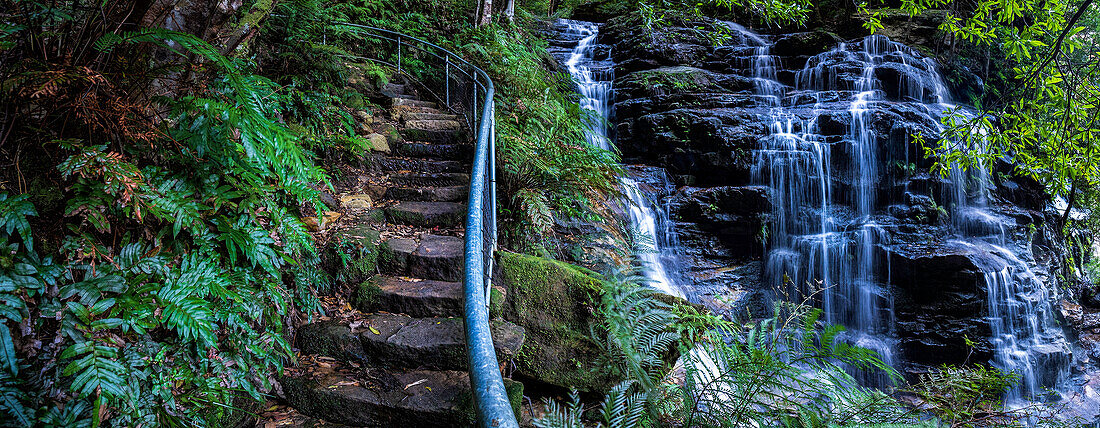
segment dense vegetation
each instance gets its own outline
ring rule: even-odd
[[[331,23],[343,21],[382,26],[435,41],[485,65],[501,89],[499,142],[502,164],[505,215],[517,246],[550,232],[551,211],[592,216],[601,199],[611,195],[616,157],[581,144],[579,111],[563,76],[547,71],[541,43],[529,32],[506,22],[476,29],[464,17],[476,5],[469,2],[252,2],[238,13],[212,17],[207,27],[159,26],[166,10],[123,2],[48,2],[13,0],[4,2],[0,38],[4,169],[0,199],[4,252],[0,291],[4,304],[0,343],[0,407],[5,425],[111,426],[218,425],[221,417],[264,397],[274,372],[294,361],[287,330],[298,320],[320,314],[318,297],[332,281],[319,266],[319,252],[301,219],[324,209],[317,197],[330,180],[319,158],[340,159],[357,143],[349,107],[365,108],[363,95],[342,90],[353,71],[341,56],[361,45],[321,42],[340,31]],[[373,78],[387,79],[388,71],[367,67]]]
[[[490,72],[500,92],[497,111],[504,240],[515,251],[562,258],[554,242],[556,219],[575,218],[607,223],[621,170],[615,154],[585,144],[582,113],[566,74],[554,71],[537,30],[547,16],[565,13],[580,2],[518,1],[515,15],[475,27],[480,2],[469,0],[254,1],[202,23],[176,24],[159,2],[0,0],[0,290],[0,426],[219,426],[225,416],[264,401],[274,373],[296,359],[288,340],[295,323],[323,313],[318,297],[328,291],[333,279],[321,267],[321,252],[302,219],[326,210],[320,196],[334,173],[319,166],[346,159],[359,142],[353,126],[352,110],[372,108],[362,93],[344,90],[350,76],[361,73],[381,82],[392,77],[391,70],[345,61],[346,54],[381,48],[358,43],[333,23],[344,20],[413,34],[457,52]],[[983,367],[952,368],[898,390],[928,404],[920,413],[889,394],[857,387],[844,367],[863,366],[889,371],[873,353],[837,341],[838,327],[822,327],[816,312],[801,306],[780,306],[773,317],[743,326],[658,300],[636,277],[609,275],[599,308],[606,328],[595,334],[614,358],[607,363],[626,381],[613,388],[596,412],[584,415],[579,397],[564,405],[552,400],[541,426],[581,426],[584,418],[612,426],[732,426],[779,421],[786,426],[848,426],[865,423],[932,424],[935,419],[956,426],[1012,424],[1013,413],[999,413],[999,395],[1014,378]],[[959,130],[948,140],[926,144],[943,162],[987,168],[1006,156],[1065,201],[1063,227],[1072,229],[1071,209],[1100,204],[1100,151],[1095,146],[1100,89],[1096,62],[1098,9],[1091,1],[904,1],[899,4],[755,0],[657,1],[604,2],[603,8],[641,14],[654,26],[667,15],[702,14],[789,26],[826,25],[854,12],[873,31],[890,6],[913,16],[930,9],[951,9],[942,30],[951,35],[951,50],[976,63],[994,63],[1000,76],[976,105],[988,114],[973,122],[948,124]],[[666,383],[668,349],[687,357],[683,384]],[[409,73],[431,80],[430,65],[411,61]],[[735,372],[713,373],[716,366],[737,368]]]

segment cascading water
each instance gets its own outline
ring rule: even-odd
[[[607,124],[610,115],[611,83],[613,76],[612,64],[608,60],[600,61],[596,59],[596,39],[600,28],[597,24],[579,21],[561,20],[566,28],[565,37],[579,39],[565,62],[566,67],[576,83],[581,96],[580,107],[595,113],[586,119],[586,134],[589,144],[608,150],[613,150],[608,133]],[[684,298],[683,292],[670,274],[670,261],[675,259],[674,249],[668,244],[675,239],[668,236],[667,221],[661,221],[662,216],[658,215],[657,204],[645,197],[637,181],[629,177],[622,177],[620,184],[628,206],[631,225],[635,235],[636,257],[643,275],[651,286],[664,293]]]
[[[795,112],[782,104],[790,88],[777,82],[774,64],[778,60],[769,54],[769,42],[740,26],[730,25],[754,48],[751,65],[757,95],[769,108],[767,112],[770,134],[754,152],[753,180],[771,188],[773,193],[773,218],[765,274],[772,287],[789,300],[811,299],[818,293],[827,321],[848,326],[847,339],[861,346],[875,350],[887,364],[894,363],[893,347],[890,340],[892,323],[891,300],[876,280],[876,245],[885,239],[885,232],[874,220],[878,158],[875,134],[868,127],[870,110],[867,105],[880,97],[873,74],[876,56],[881,56],[877,39],[867,39],[858,51],[845,44],[825,55],[844,55],[861,66],[848,109],[851,126],[845,139],[849,165],[843,167],[850,189],[847,200],[836,202],[831,144],[817,131],[821,91],[829,90],[833,80],[826,78],[831,70],[823,68],[811,58],[805,69],[797,74],[798,90],[811,91],[818,102],[809,111]],[[882,373],[858,373],[865,383],[883,386],[888,380]]]
[[[820,305],[827,321],[848,327],[844,340],[877,351],[886,363],[901,367],[894,295],[889,287],[896,282],[890,262],[900,225],[891,210],[920,201],[950,217],[950,223],[928,226],[945,229],[947,244],[969,248],[969,257],[980,258],[977,287],[984,287],[993,366],[1019,374],[1021,384],[1008,394],[1010,400],[1029,399],[1046,387],[1057,387],[1068,375],[1069,352],[1063,334],[1053,320],[1052,293],[1024,260],[1031,250],[1016,242],[1025,233],[996,207],[985,168],[968,171],[952,167],[949,178],[911,188],[909,179],[900,190],[888,177],[892,163],[920,162],[924,152],[908,139],[911,128],[890,128],[883,115],[893,115],[897,121],[910,121],[929,135],[943,133],[945,117],[973,118],[976,112],[954,105],[934,61],[882,36],[870,36],[809,57],[800,69],[784,70],[781,59],[773,54],[775,36],[762,36],[730,22],[729,28],[740,35],[740,45],[727,47],[731,69],[752,81],[753,106],[768,129],[752,153],[752,182],[770,188],[771,215],[763,234],[767,241],[763,278],[779,298]],[[596,44],[599,26],[588,22],[562,21],[568,39],[577,42],[560,55],[582,94],[581,106],[596,113],[589,119],[589,143],[610,149],[607,120],[611,104],[612,67],[606,47]],[[633,178],[623,178],[622,189],[629,202],[631,221],[642,243],[654,247],[637,255],[644,273],[654,286],[669,294],[682,295],[668,268],[674,256],[667,223]],[[889,381],[883,373],[857,373],[857,377],[866,385],[884,385]],[[906,136],[890,135],[900,129]]]
[[[878,222],[881,166],[885,163],[872,118],[878,105],[889,101],[911,104],[939,122],[948,113],[971,119],[974,114],[949,103],[949,93],[933,61],[882,36],[870,36],[857,43],[841,43],[836,49],[811,57],[794,78],[794,89],[777,82],[776,58],[769,53],[771,41],[731,23],[753,54],[742,57],[752,76],[759,105],[765,106],[769,132],[754,152],[753,180],[772,189],[773,210],[765,272],[766,280],[787,299],[819,301],[828,321],[849,327],[848,341],[877,351],[886,363],[895,364],[893,296],[881,285],[890,283],[889,257],[881,256],[889,243],[889,232]],[[1042,386],[1055,387],[1068,375],[1069,351],[1050,344],[1066,343],[1054,323],[1049,291],[1024,262],[1002,247],[1008,240],[1003,221],[989,210],[988,174],[982,167],[970,173],[952,168],[953,191],[945,197],[951,202],[953,225],[959,238],[982,243],[985,253],[1002,261],[1003,269],[984,272],[995,366],[1020,375],[1020,385],[1009,393],[1009,401],[1035,396]],[[821,116],[838,110],[847,103],[847,132],[839,142],[819,133]],[[885,87],[876,72],[888,61],[898,79],[894,88]],[[888,380],[881,374],[858,373],[864,383],[881,386]],[[797,104],[808,95],[816,102]]]

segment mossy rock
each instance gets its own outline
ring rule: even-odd
[[[598,366],[597,362],[606,359],[599,345],[591,339],[590,334],[599,322],[596,312],[596,300],[603,287],[595,273],[563,262],[532,256],[500,252],[498,258],[497,283],[507,288],[507,298],[503,306],[503,318],[523,327],[526,334],[525,344],[515,359],[517,376],[554,386],[588,392],[605,392],[615,381],[605,367]]]
[[[379,310],[380,302],[380,298],[382,291],[380,287],[376,284],[372,278],[360,284],[357,288],[351,300],[351,304],[357,309],[364,312],[373,312]]]
[[[393,124],[387,123],[378,123],[375,127],[375,132],[384,136],[385,136],[389,147],[397,147],[404,143],[405,140],[398,129]]]
[[[360,283],[377,273],[379,260],[381,241],[379,232],[363,223],[341,231],[326,252],[327,268],[339,281],[354,284]]]
[[[621,95],[625,99],[674,94],[714,92],[735,92],[753,89],[753,83],[751,79],[732,74],[721,74],[689,66],[673,66],[635,72],[627,75],[615,82],[617,96]]]

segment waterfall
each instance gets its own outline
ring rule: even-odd
[[[804,58],[805,63],[790,70],[773,51],[780,36],[761,35],[733,23],[726,23],[734,37],[733,45],[719,48],[731,71],[751,80],[752,105],[744,110],[757,114],[765,129],[751,152],[751,184],[768,187],[771,209],[764,233],[763,283],[776,299],[812,304],[822,309],[825,320],[848,328],[841,340],[876,351],[887,365],[909,368],[899,350],[904,337],[898,333],[892,258],[900,255],[896,240],[901,228],[924,227],[936,230],[935,242],[943,248],[966,248],[966,255],[976,268],[974,284],[953,284],[962,288],[973,286],[975,295],[985,299],[983,319],[989,329],[990,363],[1001,370],[1017,373],[1021,382],[1006,396],[1010,402],[1021,402],[1042,394],[1042,389],[1059,387],[1069,375],[1070,353],[1051,304],[1056,292],[1035,274],[1025,233],[992,194],[988,164],[969,170],[951,165],[947,178],[903,179],[904,187],[891,177],[890,162],[922,162],[923,151],[908,139],[914,127],[932,139],[945,132],[951,119],[975,119],[977,111],[954,103],[935,62],[913,49],[878,35],[838,44],[830,50]],[[562,60],[578,85],[582,107],[595,113],[587,118],[589,143],[612,150],[608,121],[612,100],[613,68],[607,46],[597,44],[598,24],[562,20],[569,39],[575,41]],[[638,242],[647,247],[636,258],[650,284],[666,293],[682,296],[676,280],[674,234],[669,231],[666,209],[646,196],[646,184],[625,176],[620,182]],[[893,209],[920,205],[941,213],[927,222],[906,223]],[[884,373],[851,371],[863,385],[886,386],[889,380]],[[958,148],[983,151],[985,130],[977,129],[971,138],[952,142]],[[897,127],[889,120],[906,122]]]
[[[566,36],[579,39],[565,62],[566,68],[575,81],[581,97],[580,107],[593,113],[585,119],[587,140],[591,145],[607,150],[613,150],[607,124],[610,116],[613,73],[611,61],[607,60],[597,60],[596,44],[599,28],[597,24],[579,21],[561,20],[566,28]],[[659,215],[662,207],[644,195],[637,181],[629,177],[621,177],[620,185],[627,204],[631,226],[635,237],[636,259],[642,273],[649,285],[663,293],[684,298],[684,293],[673,278],[670,268],[675,257],[674,247],[670,243],[675,242],[668,227],[667,215]]]
[[[970,120],[976,113],[950,103],[950,95],[934,62],[909,48],[881,36],[870,36],[856,42],[840,43],[835,49],[810,57],[803,68],[795,73],[794,87],[783,85],[776,76],[777,58],[770,54],[771,41],[735,24],[729,24],[752,54],[741,59],[750,71],[759,105],[765,106],[769,133],[754,152],[753,180],[772,189],[773,212],[765,266],[765,281],[786,300],[819,302],[827,321],[847,326],[849,342],[877,351],[886,363],[896,365],[893,298],[883,285],[890,283],[889,257],[882,256],[889,246],[890,235],[879,220],[880,169],[886,162],[872,116],[885,102],[900,102],[915,106],[937,122],[939,132],[946,128],[938,123],[949,114]],[[1052,344],[1065,342],[1054,322],[1050,291],[1018,257],[1003,247],[1008,241],[1006,219],[990,210],[989,177],[984,164],[972,171],[951,167],[952,190],[943,199],[950,203],[953,230],[960,239],[981,243],[982,253],[1003,262],[980,274],[985,283],[994,367],[1020,375],[1020,384],[1007,395],[1010,402],[1036,396],[1042,387],[1057,387],[1068,375],[1069,351]],[[823,113],[835,114],[845,103],[847,112],[847,131],[839,142],[818,133]],[[896,87],[887,87],[878,74],[888,61],[896,74]],[[865,384],[882,386],[887,380],[882,374],[854,373]],[[815,101],[812,106],[796,103],[808,95]],[[970,139],[981,145],[983,130]]]
[[[792,89],[777,82],[774,63],[778,60],[769,54],[770,43],[743,27],[732,25],[754,49],[751,63],[757,96],[768,106],[769,135],[754,152],[753,178],[756,182],[771,187],[773,194],[773,219],[765,271],[766,281],[786,299],[796,301],[819,298],[826,321],[848,326],[847,339],[856,344],[877,351],[885,363],[893,365],[895,359],[892,341],[892,301],[875,277],[889,268],[878,266],[876,245],[886,240],[886,232],[874,220],[879,162],[875,134],[869,127],[870,103],[882,97],[874,77],[875,58],[882,55],[878,39],[868,38],[858,50],[846,44],[811,59],[805,68],[797,73],[798,90],[812,91],[817,102],[809,112],[794,113],[781,102]],[[823,66],[820,58],[841,55],[859,63],[861,73],[854,86],[852,98],[847,108],[851,124],[846,138],[849,164],[834,172],[831,144],[818,131],[817,123],[822,112],[821,93],[835,83],[832,69]],[[846,200],[837,201],[834,173],[847,172],[851,189]],[[882,386],[889,382],[884,373],[855,373],[866,384]],[[854,212],[840,212],[850,207]]]

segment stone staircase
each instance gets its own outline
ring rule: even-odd
[[[300,367],[288,368],[279,380],[282,398],[293,417],[280,417],[281,423],[260,420],[260,426],[313,426],[416,427],[473,426],[475,419],[467,369],[463,319],[463,229],[473,148],[461,118],[441,111],[434,102],[420,100],[402,85],[390,84],[382,91],[392,99],[392,116],[401,138],[388,154],[373,154],[359,179],[337,186],[344,200],[358,200],[357,210],[345,209],[333,233],[339,242],[354,243],[342,281],[352,289],[339,314],[299,327],[295,345],[300,351]],[[525,335],[521,326],[495,319],[491,326],[499,361],[506,362],[521,348]],[[503,289],[493,289],[491,313],[498,315],[505,293]],[[523,385],[506,380],[516,407]]]

